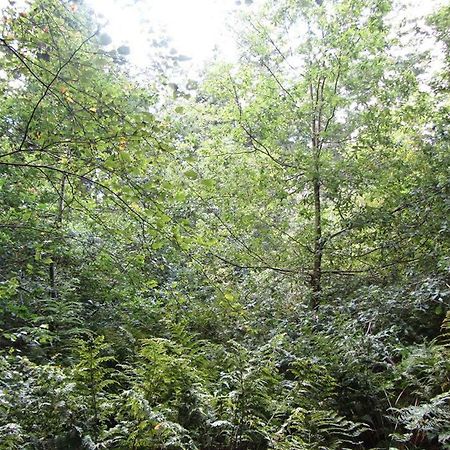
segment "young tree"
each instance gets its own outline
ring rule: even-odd
[[[405,51],[398,56],[398,43],[391,36],[388,15],[392,10],[391,2],[384,0],[364,1],[352,0],[320,2],[306,0],[299,2],[267,2],[260,15],[249,17],[241,40],[242,56],[239,65],[221,67],[211,73],[203,91],[205,100],[197,105],[203,121],[210,124],[209,132],[201,129],[197,138],[200,173],[221,193],[213,198],[218,212],[209,213],[209,219],[216,222],[232,245],[217,255],[222,261],[237,267],[260,270],[269,269],[283,273],[299,275],[310,288],[310,303],[313,310],[319,306],[324,288],[332,278],[392,272],[403,268],[424,255],[402,250],[402,241],[412,238],[400,224],[405,219],[413,228],[425,218],[407,207],[407,196],[415,189],[423,171],[429,170],[427,159],[417,140],[427,125],[429,105],[426,93],[420,91],[417,76],[423,68]],[[217,158],[212,165],[207,158]],[[214,195],[211,188],[206,195]]]

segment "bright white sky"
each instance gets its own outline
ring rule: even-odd
[[[236,54],[233,35],[230,29],[233,24],[233,17],[232,12],[238,10],[245,11],[262,2],[262,0],[255,0],[250,7],[245,0],[176,0],[85,0],[107,23],[105,29],[112,37],[114,46],[125,44],[129,45],[131,50],[129,57],[130,61],[138,66],[142,67],[146,65],[149,46],[146,37],[151,26],[156,31],[162,28],[166,30],[167,36],[171,38],[170,46],[176,49],[179,53],[193,58],[191,63],[183,63],[187,67],[200,66],[212,56],[215,47],[219,48],[223,57],[231,60]],[[397,0],[402,4],[409,5],[405,13],[408,18],[413,18],[430,13],[448,0]],[[0,8],[6,4],[9,0],[0,0]],[[17,6],[25,0],[17,0]]]
[[[230,29],[233,24],[233,10],[247,10],[254,7],[263,0],[255,0],[251,6],[246,4],[245,0],[241,0],[238,7],[236,0],[148,0],[128,1],[128,6],[123,6],[123,0],[86,0],[90,5],[109,22],[105,29],[112,37],[115,45],[123,43],[129,44],[131,49],[130,61],[140,66],[145,66],[147,49],[148,45],[144,37],[146,32],[150,27],[157,28],[164,28],[171,39],[170,46],[175,48],[179,53],[192,58],[192,63],[184,63],[187,67],[194,65],[198,67],[212,56],[214,47],[219,48],[223,57],[231,60],[236,54],[233,35]],[[400,0],[401,4],[407,5],[407,10],[400,16],[411,18],[419,17],[430,13],[448,0]],[[143,27],[142,20],[146,21]]]
[[[164,29],[171,40],[170,46],[176,49],[178,53],[191,57],[196,64],[202,63],[212,56],[214,47],[218,47],[226,58],[234,56],[235,50],[232,35],[229,28],[231,18],[229,13],[237,7],[235,0],[141,0],[137,2],[129,1],[129,6],[123,7],[119,2],[112,0],[87,0],[97,13],[102,14],[109,24],[104,28],[111,36],[115,43],[126,43],[130,45],[131,51],[129,58],[131,62],[141,65],[145,65],[147,43],[144,38],[146,32],[152,27],[156,29]],[[249,8],[243,0],[239,9]]]

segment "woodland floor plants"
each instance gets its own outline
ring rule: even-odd
[[[0,13],[0,437],[0,450],[373,450],[377,449],[426,450],[450,449],[450,256],[449,5],[444,5],[424,21],[409,18],[399,4],[388,0],[263,0],[235,6],[249,12],[237,20],[239,57],[230,63],[214,59],[194,81],[175,67],[176,53],[162,34],[152,41],[151,73],[137,76],[128,58],[129,48],[104,32],[88,3],[76,0],[31,0],[22,4],[9,0]],[[419,37],[433,42],[439,65],[417,44]]]

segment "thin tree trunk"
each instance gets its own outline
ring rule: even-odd
[[[62,223],[63,214],[64,206],[64,200],[66,179],[66,175],[63,173],[61,181],[61,187],[59,197],[58,210],[56,220],[56,226],[60,227]],[[50,264],[49,268],[50,290],[50,294],[52,299],[56,299],[58,296],[56,285],[56,267],[55,258],[54,255]]]
[[[321,187],[320,160],[321,148],[320,135],[322,126],[321,122],[323,97],[323,93],[325,78],[319,78],[317,86],[310,85],[311,100],[313,101],[312,120],[312,145],[314,172],[312,181],[313,189],[314,215],[314,219],[313,238],[314,242],[313,263],[313,267],[311,275],[311,284],[312,294],[311,305],[312,309],[317,309],[320,303],[321,290],[323,242],[322,239],[322,222],[321,199]]]
[[[320,185],[320,180],[317,174],[313,182],[314,198],[314,245],[313,266],[313,270],[311,278],[312,298],[312,308],[316,310],[320,302],[321,286],[322,266],[322,241],[321,208]]]

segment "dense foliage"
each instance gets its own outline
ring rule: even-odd
[[[163,50],[145,81],[128,73],[128,46],[116,46],[95,22],[87,6],[76,0],[32,0],[23,9],[11,1],[3,11],[0,46],[0,449],[7,449],[262,449],[450,449],[450,127],[450,6],[444,6],[419,26],[419,22],[402,27],[393,19],[403,12],[389,0],[268,0],[240,21],[238,63],[212,63],[199,81],[173,85]],[[432,72],[437,62],[416,43],[429,38],[439,50],[442,66]]]

